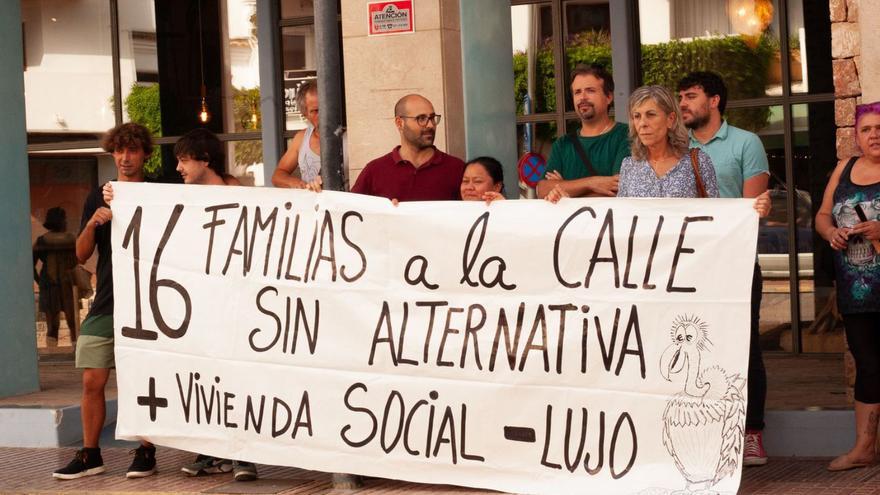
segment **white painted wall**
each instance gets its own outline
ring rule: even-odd
[[[27,68],[24,72],[27,130],[50,132],[101,132],[114,124],[114,116],[110,98],[113,93],[109,9],[108,2],[101,0],[83,0],[74,2],[63,0],[22,0],[22,17],[25,28],[25,48]]]

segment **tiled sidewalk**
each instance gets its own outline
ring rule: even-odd
[[[56,481],[49,475],[52,470],[70,460],[74,449],[36,449],[2,448],[0,452],[0,494],[35,493],[100,494],[121,493],[218,493],[308,495],[331,494],[353,494],[368,495],[389,494],[402,495],[439,494],[481,495],[495,492],[440,485],[426,485],[389,480],[369,479],[363,489],[349,491],[333,490],[327,474],[293,468],[259,466],[260,480],[250,483],[236,483],[231,480],[231,475],[219,475],[191,478],[184,476],[179,470],[180,466],[191,460],[193,454],[161,447],[158,452],[159,474],[143,479],[127,480],[123,474],[131,459],[127,449],[113,448],[102,450],[108,471],[102,475],[69,481]],[[813,495],[880,494],[880,466],[840,473],[830,473],[824,470],[827,460],[808,460],[772,459],[768,466],[745,469],[740,493],[759,495],[808,494]]]

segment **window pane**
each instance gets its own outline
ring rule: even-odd
[[[249,0],[225,0],[227,22],[223,29],[224,39],[223,46],[229,66],[224,72],[224,116],[226,120],[223,127],[226,132],[236,132],[257,131],[261,129],[260,110],[259,63],[255,3]]]
[[[542,5],[511,6],[514,81],[517,115],[523,115],[555,111],[556,105],[555,74],[553,52],[552,10],[550,4]]]
[[[314,0],[281,0],[280,5],[280,10],[281,18],[309,17],[314,15]]]
[[[830,19],[829,2],[825,0],[795,0],[788,2],[789,42],[789,65],[791,73],[791,93],[814,93],[833,92]]]
[[[316,60],[314,26],[306,26],[286,27],[282,29],[282,59],[284,74],[284,81],[286,125],[286,130],[297,130],[306,128],[306,121],[301,109],[296,106],[296,96],[298,88],[303,82],[314,79],[316,75]]]
[[[24,77],[27,129],[28,133],[43,133],[60,138],[65,134],[88,132],[102,132],[116,124],[112,103],[113,83],[109,3],[105,0],[85,0],[74,2],[45,2],[34,0],[21,0],[25,59]]]
[[[565,54],[567,75],[577,64],[598,64],[612,71],[611,50],[610,11],[608,3],[592,3],[568,2],[564,4]],[[564,99],[567,111],[574,111],[574,106],[568,93]],[[566,74],[566,88],[569,79]]]
[[[815,233],[813,218],[820,206],[827,181],[836,164],[834,111],[834,102],[793,105],[794,149],[794,167],[796,191],[797,246],[798,250],[800,298],[801,340],[804,352],[843,352],[845,348],[842,323],[834,316],[834,275],[830,248],[827,242]]]
[[[227,169],[228,173],[236,178],[245,186],[264,186],[264,182],[262,144],[262,140],[234,141],[227,143]]]
[[[791,219],[785,206],[785,165],[783,111],[781,106],[729,109],[731,123],[738,122],[759,136],[767,154],[771,173],[769,187],[771,191],[772,207],[771,215],[760,221],[758,240],[758,260],[764,280],[760,316],[761,347],[766,350],[792,350],[791,318],[791,296],[789,283],[788,226]]]
[[[120,52],[120,70],[123,107],[123,120],[138,123],[148,128],[154,138],[162,136],[160,94],[155,9],[154,2],[150,0],[118,0]],[[158,175],[161,168],[161,153],[153,153],[144,166],[149,175]]]
[[[69,234],[67,240],[57,234],[52,234],[54,242],[62,241],[62,251],[45,252],[46,267],[41,260],[35,264],[41,282],[34,284],[35,295],[37,344],[39,348],[47,348],[48,313],[58,314],[57,347],[71,347],[71,330],[81,322],[88,306],[88,301],[84,300],[85,305],[78,305],[71,285],[62,280],[60,286],[46,283],[52,277],[51,270],[61,264],[73,265],[72,251],[74,247],[70,242],[78,234],[84,200],[98,182],[98,157],[109,158],[106,154],[100,155],[98,150],[72,150],[64,153],[47,152],[33,153],[29,156],[29,173],[31,208],[32,245],[36,243],[37,238],[49,232],[45,225],[48,210],[52,208],[62,208],[66,217],[66,226],[61,230]],[[93,274],[95,269],[95,255],[84,264]],[[61,313],[54,313],[53,308],[59,309]]]
[[[693,70],[709,70],[719,73],[727,83],[731,100],[781,94],[781,81],[772,76],[772,61],[779,58],[778,7],[776,0],[670,0],[666,2],[639,0],[639,8],[643,80],[645,84],[659,84],[675,89],[679,78]]]
[[[517,124],[517,157],[521,158],[527,153],[532,152],[541,155],[545,161],[549,158],[550,152],[553,142],[556,138],[556,122],[541,122],[539,123]],[[524,182],[519,181],[520,191],[520,197],[527,198],[534,198],[534,190],[529,188]]]

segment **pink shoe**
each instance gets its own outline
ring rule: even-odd
[[[743,466],[761,466],[767,464],[768,460],[767,454],[763,446],[762,436],[762,432],[758,430],[747,430],[745,436],[744,445]]]

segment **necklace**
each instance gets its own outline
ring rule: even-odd
[[[610,120],[610,122],[598,133],[594,135],[588,136],[583,136],[586,137],[596,137],[605,134],[608,130],[612,128],[615,123],[615,121],[614,120]]]

